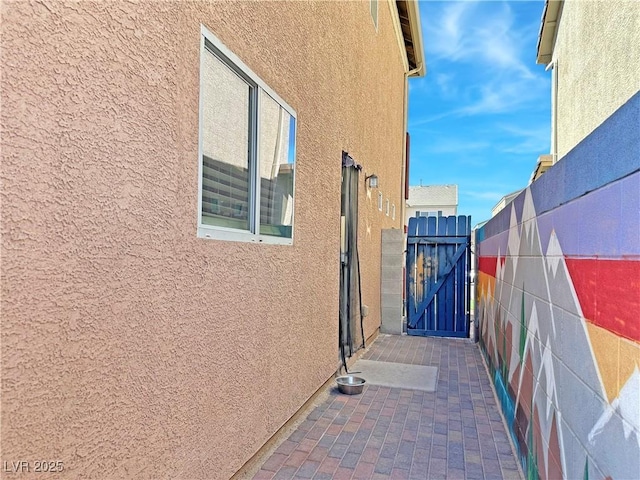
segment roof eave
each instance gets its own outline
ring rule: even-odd
[[[409,77],[420,77],[426,75],[426,66],[422,33],[419,5],[416,0],[395,0],[400,18],[409,68]]]
[[[552,61],[558,23],[560,18],[562,7],[564,0],[545,0],[545,4],[543,12],[537,46],[537,63],[547,65]]]

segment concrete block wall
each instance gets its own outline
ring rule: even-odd
[[[403,287],[405,238],[404,231],[397,229],[383,229],[382,234],[381,298],[381,332],[386,333],[399,335],[403,333]]]
[[[480,341],[513,439],[528,478],[640,478],[640,323],[637,316],[640,304],[640,91],[603,123],[478,232],[478,314],[480,321]]]

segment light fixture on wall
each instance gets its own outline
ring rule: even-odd
[[[372,174],[368,176],[365,176],[365,184],[366,184],[368,180],[368,183],[369,188],[378,188],[378,176],[374,174]]]

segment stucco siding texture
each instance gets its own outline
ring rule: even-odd
[[[565,0],[558,28],[553,57],[557,61],[558,75],[557,135],[558,141],[558,157],[561,158],[586,137],[604,120],[608,118],[640,89],[640,9],[637,2],[626,0],[600,1]]]
[[[380,2],[378,32],[371,21],[368,2],[221,2],[62,3],[53,2],[2,2],[2,163],[1,168],[2,460],[63,460],[66,478],[228,478],[242,466],[337,369],[341,150],[347,151],[367,172],[379,175],[381,192],[399,209],[402,199],[405,88],[402,59],[387,2]],[[294,109],[298,115],[294,245],[282,246],[197,239],[198,179],[198,108],[201,23],[211,31]],[[363,302],[370,307],[364,334],[370,336],[380,325],[380,229],[402,227],[400,214],[393,220],[377,210],[377,192],[368,195],[363,182],[360,194],[360,250]]]

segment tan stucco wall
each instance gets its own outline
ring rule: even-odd
[[[557,123],[558,127],[558,158],[561,158],[637,92],[640,87],[640,8],[637,2],[628,0],[612,1],[565,0],[559,24],[553,58],[557,61],[558,91]]]
[[[360,203],[360,249],[363,302],[370,307],[364,335],[374,334],[380,323],[380,229],[402,228],[401,203],[404,138],[404,81],[402,61],[386,1],[380,3],[378,32],[373,28],[368,2],[143,2],[55,2],[2,2],[2,65],[1,266],[2,356],[1,461],[62,460],[67,478],[229,478],[337,370],[337,349],[341,150],[380,177],[380,188],[398,208],[395,221],[378,211],[375,189],[369,199],[362,183]],[[298,113],[294,246],[277,246],[196,239],[198,168],[198,102],[201,22],[215,34]]]

